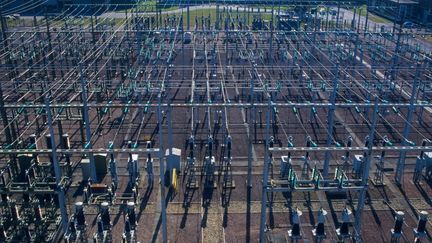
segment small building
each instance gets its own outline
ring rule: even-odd
[[[419,21],[421,24],[428,25],[432,25],[432,1],[430,0],[420,0],[419,3],[417,12],[421,14],[417,17],[419,17]]]
[[[393,21],[397,21],[397,22],[409,20],[413,20],[416,16],[415,15],[419,5],[418,1],[412,0],[371,0],[370,11]]]
[[[432,22],[432,0],[371,0],[370,11],[376,14],[384,17],[393,21],[401,22],[410,21],[423,25],[430,25]]]

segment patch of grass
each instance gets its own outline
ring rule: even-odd
[[[216,21],[216,9],[212,8],[208,9],[191,10],[189,13],[190,13],[190,22],[191,26],[193,26],[195,21],[196,16],[200,22],[201,17],[206,17],[210,16],[211,23],[215,23]],[[162,17],[173,16],[175,15],[178,16],[181,14],[183,17],[183,21],[184,25],[187,25],[187,12],[185,9],[183,13],[167,14],[162,14]],[[221,12],[222,16],[222,25],[224,22],[226,17],[237,18],[237,12],[233,11],[230,16],[229,14]],[[261,13],[261,17],[265,20],[271,20],[271,13]],[[247,20],[247,12],[241,11],[239,11],[238,16],[239,19],[246,17]],[[246,21],[248,25],[252,24],[253,17],[253,13],[250,13],[249,17],[249,21]]]
[[[425,41],[432,43],[432,34],[430,35],[423,35],[419,36],[419,38],[424,40]]]
[[[378,16],[374,14],[369,11],[369,17],[368,15],[369,20],[370,20],[376,23],[391,23],[391,21],[385,18]],[[363,5],[357,8],[356,9],[356,15],[359,15],[363,17],[366,17],[368,11],[367,10],[367,5]],[[353,12],[354,12],[354,8],[347,9]]]
[[[135,8],[138,12],[143,11],[155,11],[157,7],[161,10],[164,11],[166,11],[175,10],[179,8],[178,5],[174,4],[162,3],[157,3],[157,1],[144,1],[137,3],[137,5],[136,6],[132,6],[129,8],[127,8],[127,10],[135,11]],[[125,10],[126,9],[124,9],[119,10],[114,11],[116,12],[124,12]]]
[[[372,21],[376,23],[392,23],[391,21],[385,18],[369,13],[369,17],[368,18]]]

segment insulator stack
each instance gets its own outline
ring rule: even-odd
[[[127,205],[128,209],[127,216],[129,220],[130,225],[133,227],[137,226],[136,225],[136,218],[135,207],[135,203],[133,202],[128,202]]]
[[[302,214],[302,212],[300,210],[296,209],[292,214],[292,229],[288,231],[288,234],[292,241],[296,242],[297,240],[302,238],[301,229],[301,222],[300,217]]]
[[[109,227],[111,224],[109,210],[109,206],[108,202],[102,202],[101,205],[101,209],[100,213],[102,222],[105,227]]]
[[[346,208],[342,211],[341,220],[342,221],[340,226],[337,230],[337,235],[343,239],[346,238],[350,236],[349,225],[350,227],[351,214],[352,214],[350,210]]]
[[[325,236],[325,223],[327,212],[327,211],[321,208],[318,212],[318,216],[316,228],[314,230],[314,235],[317,237],[321,237],[321,238]]]
[[[404,213],[400,211],[398,211],[395,217],[395,224],[393,229],[394,233],[398,234],[402,233],[402,229],[404,221]]]
[[[428,219],[428,213],[425,211],[421,211],[420,213],[417,229],[417,231],[421,233],[425,233],[426,231],[426,226]]]

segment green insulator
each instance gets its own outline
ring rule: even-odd
[[[320,88],[322,89],[320,90],[324,92],[326,89],[326,84],[322,82]]]
[[[308,86],[307,86],[310,92],[311,91],[313,90],[313,86],[312,82],[308,82]]]
[[[399,112],[399,110],[394,106],[393,105],[392,109],[395,114],[398,114]]]
[[[147,114],[149,107],[150,101],[148,101],[147,104],[144,109],[144,114]]]
[[[314,107],[312,107],[312,110],[313,114],[317,114],[317,109]]]
[[[24,112],[25,108],[23,107],[19,108],[17,111],[18,115],[22,114]]]
[[[109,110],[109,105],[113,104],[112,103],[112,101],[109,101],[108,103],[104,108],[102,112],[104,113],[102,114],[107,114]]]
[[[129,107],[128,106],[124,108],[123,111],[124,114],[127,114],[129,110]],[[132,101],[130,99],[127,103],[127,105],[130,105]]]
[[[415,142],[408,140],[406,140],[406,143],[411,146],[416,146]]]
[[[37,110],[37,114],[40,115],[45,113],[45,109],[44,108],[40,108]]]

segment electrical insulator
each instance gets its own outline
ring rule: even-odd
[[[17,208],[15,204],[11,204],[11,207],[10,208],[13,221],[19,221],[20,219],[19,213]]]
[[[34,208],[35,217],[36,221],[41,221],[43,219],[43,215],[41,209],[39,205],[35,205]]]
[[[147,149],[151,149],[151,145],[152,147],[151,142],[152,141],[147,141],[146,147]],[[152,153],[148,153],[147,156],[147,160],[150,161],[152,159],[151,154]]]
[[[351,211],[346,208],[345,208],[342,213],[342,223],[339,229],[338,230],[338,234],[342,236],[346,236],[350,234],[349,231],[350,215],[352,214]]]
[[[109,210],[108,206],[109,206],[108,202],[102,202],[101,205],[101,217],[103,224],[104,225],[109,226],[110,224],[110,217]]]
[[[124,232],[127,234],[129,234],[131,230],[131,225],[129,217],[127,216],[126,218]]]
[[[97,233],[100,235],[102,235],[104,230],[104,224],[101,217],[99,215],[97,223]]]
[[[83,210],[83,202],[76,202],[75,205],[75,215],[77,226],[85,226],[85,218]]]
[[[127,204],[128,208],[128,211],[127,216],[130,224],[133,228],[136,224],[136,220],[135,207],[135,203],[133,202],[128,202]]]
[[[211,159],[213,151],[213,139],[210,135],[208,138],[208,155],[210,159]]]
[[[315,234],[318,236],[324,236],[325,234],[325,221],[327,213],[327,211],[321,208],[318,212],[318,221],[317,225],[315,229]]]
[[[71,234],[75,234],[76,232],[76,228],[75,223],[73,217],[72,218],[69,222],[68,227],[68,229]]]
[[[132,147],[132,141],[128,141],[127,144],[129,149],[133,148]],[[129,160],[132,161],[132,153],[129,153]]]
[[[395,224],[393,230],[394,234],[401,234],[402,232],[402,228],[404,221],[404,213],[401,211],[397,211],[399,212],[396,212],[395,220]]]
[[[296,209],[293,213],[292,218],[292,228],[288,233],[291,238],[297,238],[295,239],[301,238],[300,220],[300,215],[301,217],[302,213],[300,210]]]
[[[421,211],[420,214],[418,224],[416,230],[419,233],[425,233],[426,231],[426,226],[428,218],[428,212],[424,211]]]

